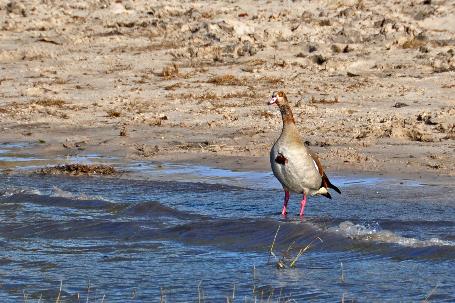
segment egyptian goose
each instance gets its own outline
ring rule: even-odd
[[[271,167],[275,176],[281,183],[285,192],[285,195],[282,212],[284,216],[287,214],[287,206],[290,196],[290,192],[300,193],[303,194],[300,210],[300,216],[303,217],[304,213],[304,209],[307,199],[307,195],[322,195],[330,199],[332,198],[328,190],[330,188],[341,194],[339,189],[329,181],[316,154],[306,146],[304,144],[296,127],[294,118],[285,93],[281,91],[273,93],[268,105],[277,104],[281,113],[283,125],[281,134],[271,149],[270,156]]]

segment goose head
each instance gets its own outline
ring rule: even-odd
[[[287,98],[285,93],[282,91],[274,91],[272,94],[271,98],[268,103],[269,105],[276,104],[279,106],[282,105],[288,104]]]

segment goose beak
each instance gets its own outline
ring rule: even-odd
[[[268,105],[272,105],[272,104],[276,103],[276,102],[278,98],[275,96],[274,96],[269,100]]]

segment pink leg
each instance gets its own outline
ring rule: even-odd
[[[304,215],[304,208],[307,201],[307,198],[305,192],[303,195],[303,198],[301,202],[300,215],[300,217],[303,217]]]
[[[287,207],[290,196],[290,195],[289,191],[285,190],[285,197],[283,205],[282,214],[284,216],[286,216],[287,212]]]

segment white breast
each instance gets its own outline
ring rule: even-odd
[[[299,193],[305,192],[311,194],[319,189],[321,184],[321,177],[312,157],[309,153],[307,148],[303,145],[282,144],[278,141],[272,148],[270,155],[272,170],[277,179],[281,182],[284,187],[291,191]],[[283,155],[287,160],[285,164],[280,164],[274,161],[279,154]]]

